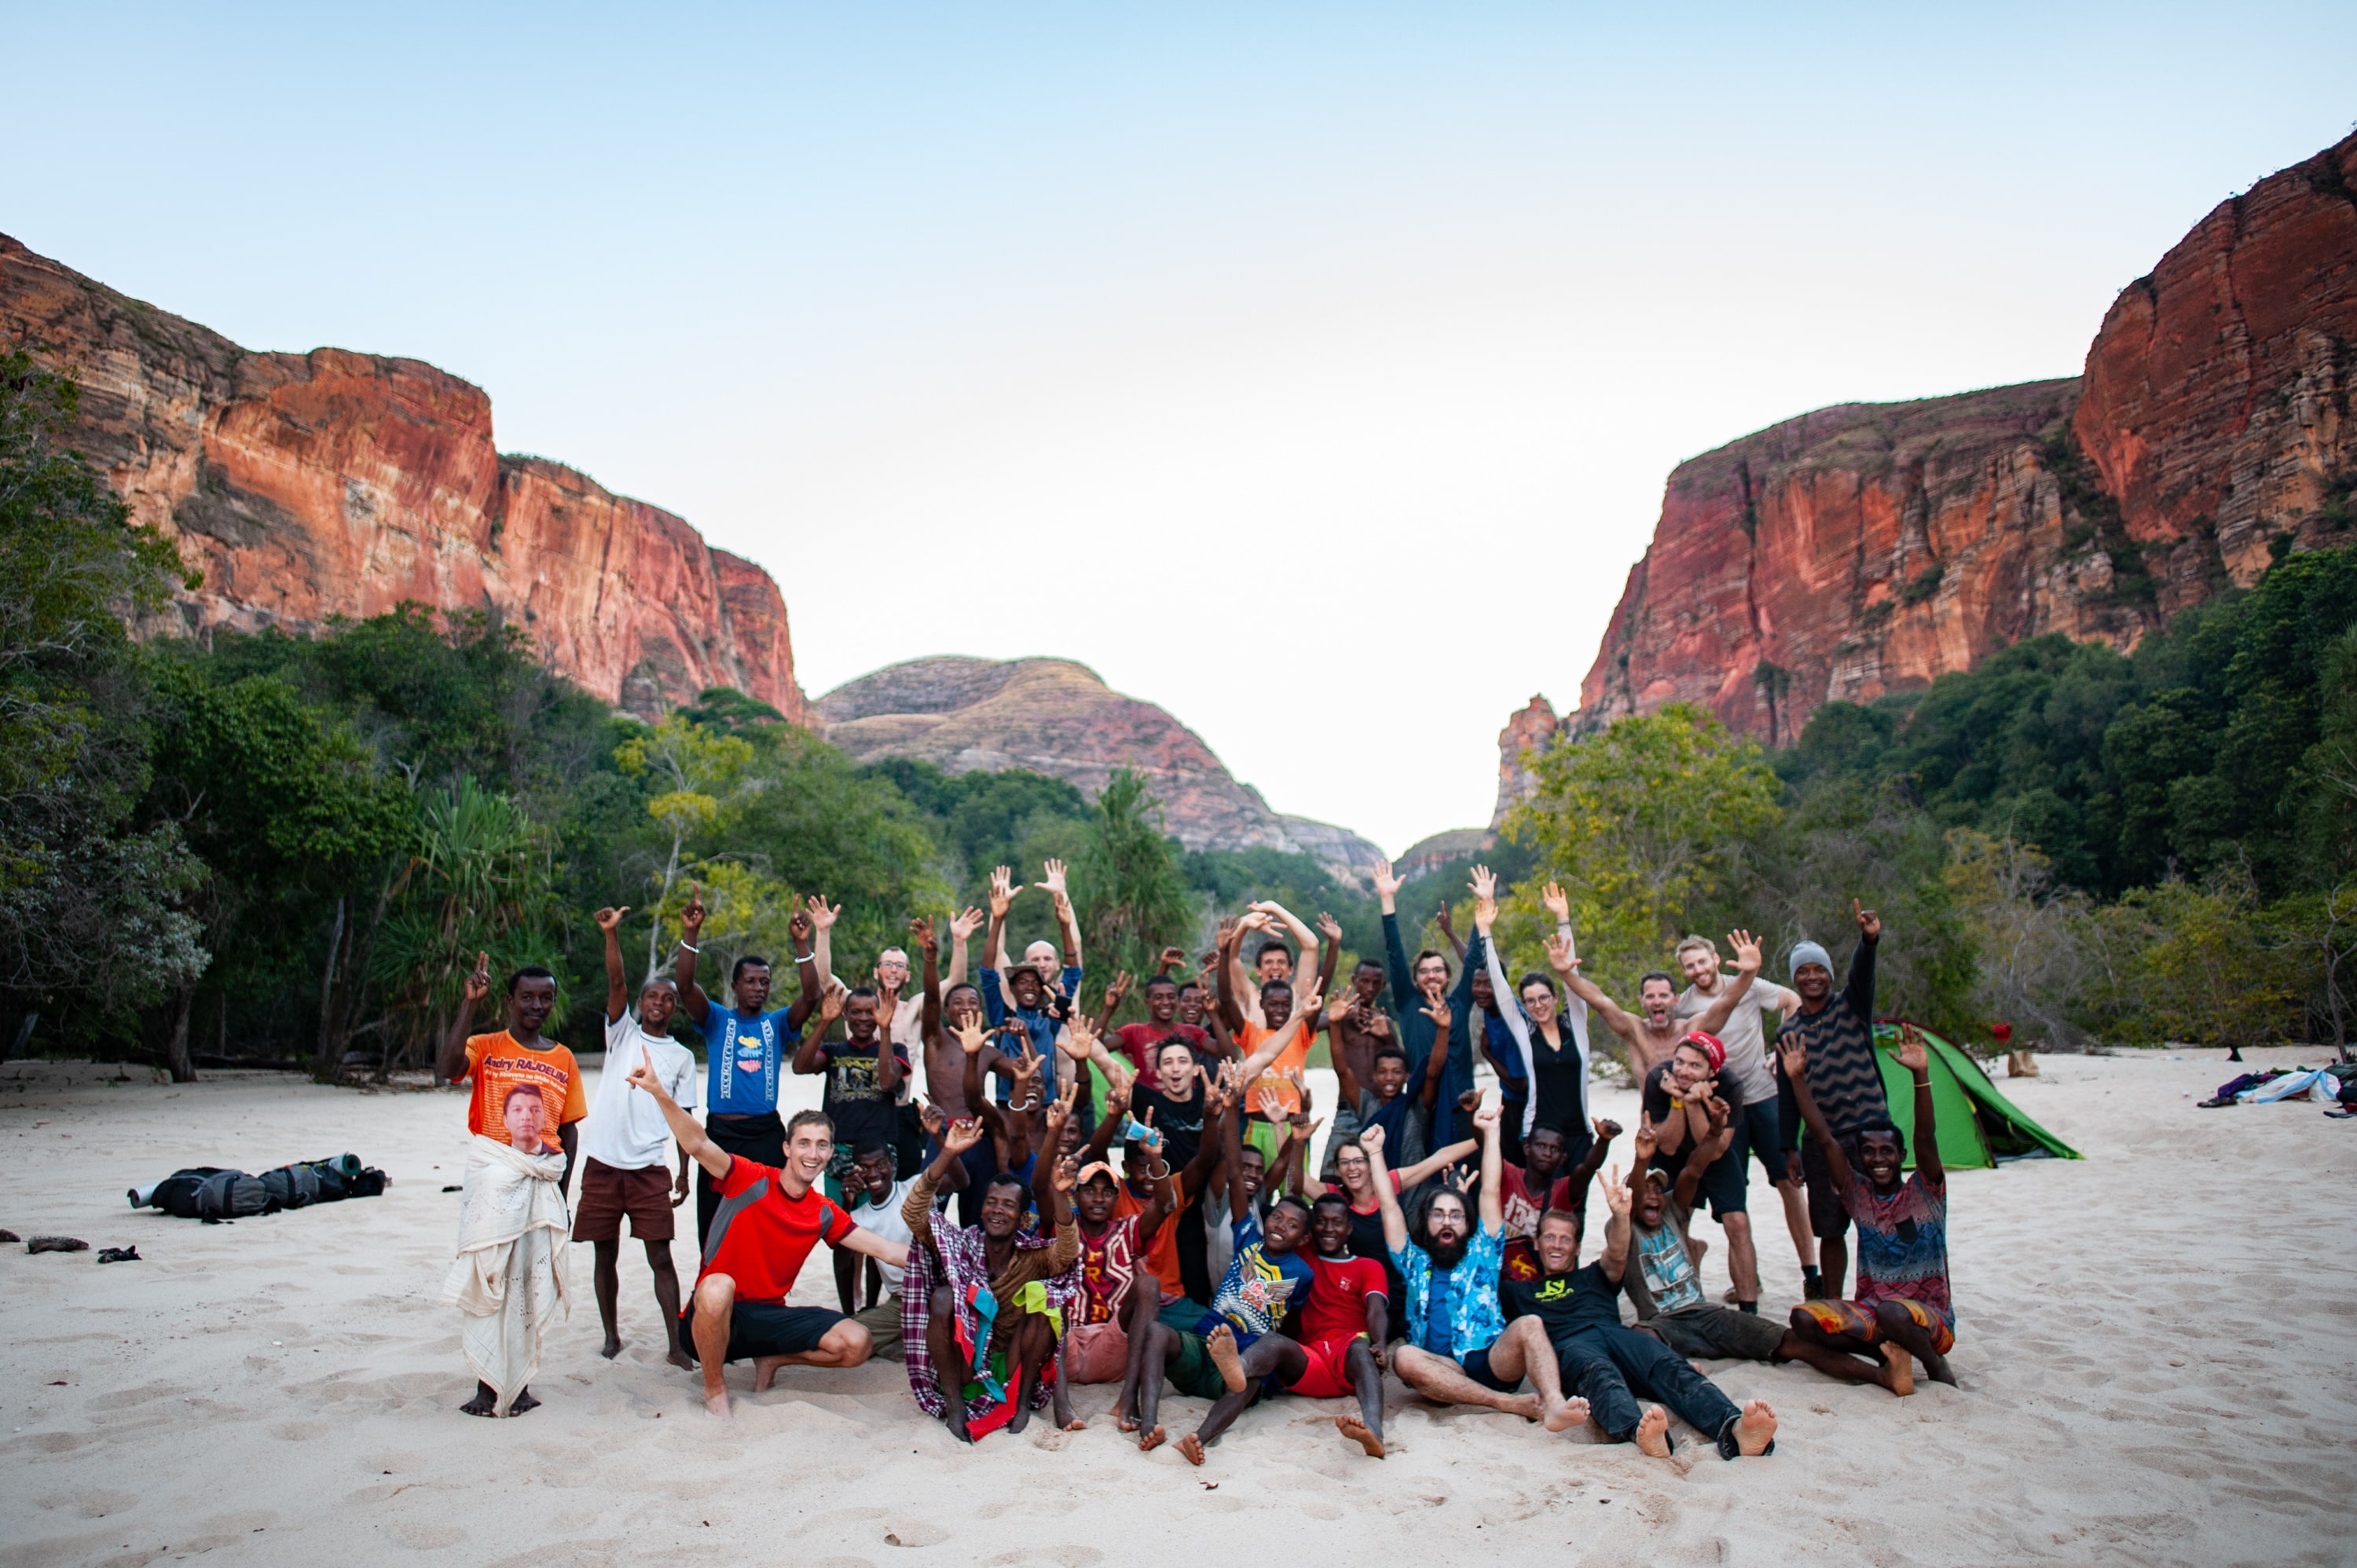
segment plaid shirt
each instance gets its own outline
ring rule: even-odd
[[[1493,1230],[1485,1224],[1477,1227],[1449,1280],[1451,1353],[1458,1360],[1493,1343],[1504,1328],[1498,1283],[1505,1237],[1502,1228]],[[1405,1304],[1408,1320],[1408,1343],[1420,1348],[1424,1345],[1432,1263],[1426,1251],[1411,1241],[1393,1251],[1392,1258],[1405,1283]]]
[[[1001,1315],[1021,1286],[1034,1280],[1045,1281],[1049,1305],[1069,1313],[1077,1306],[1082,1294],[1076,1266],[1080,1251],[1077,1229],[1068,1219],[1052,1240],[1036,1233],[1018,1234],[1014,1256],[999,1279],[990,1278],[985,1236],[980,1226],[948,1225],[931,1208],[936,1187],[929,1173],[916,1181],[901,1211],[913,1235],[900,1300],[905,1364],[913,1396],[926,1414],[938,1418],[947,1409],[926,1337],[931,1295],[935,1284],[951,1285],[958,1321],[971,1345],[981,1330],[970,1303],[974,1288],[986,1284],[1001,1305]],[[1034,1392],[1032,1409],[1043,1408],[1050,1393],[1044,1378]]]

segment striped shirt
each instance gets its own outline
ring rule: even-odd
[[[1807,1084],[1835,1137],[1845,1137],[1865,1125],[1888,1122],[1889,1114],[1873,1041],[1876,944],[1862,940],[1852,958],[1846,986],[1813,1014],[1797,1009],[1783,1019],[1778,1036],[1779,1046],[1796,1039],[1805,1049]],[[1780,1144],[1785,1150],[1798,1147],[1802,1126],[1797,1102],[1779,1069]]]

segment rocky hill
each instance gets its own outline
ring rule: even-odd
[[[2357,134],[2219,206],[2113,305],[2078,377],[1896,404],[1835,406],[1792,419],[1683,464],[1671,475],[1652,545],[1632,570],[1581,692],[1579,729],[1681,700],[1705,705],[1733,728],[1773,744],[1791,738],[1818,703],[1914,689],[2020,639],[2054,630],[2128,648],[2174,610],[2260,575],[2276,552],[2357,542],[2357,431],[2349,403],[2357,369]]]
[[[484,609],[524,628],[551,664],[600,697],[650,714],[711,685],[732,685],[803,721],[783,596],[766,571],[706,543],[683,519],[610,491],[559,463],[497,452],[489,397],[479,389],[422,362],[324,349],[305,354],[252,352],[201,327],[118,294],[0,235],[0,349],[22,348],[81,384],[76,444],[105,470],[138,521],[158,527],[204,575],[203,587],[177,600],[174,629],[274,626],[307,631],[336,615],[368,617],[411,598],[445,610]]]
[[[1159,706],[1113,692],[1093,671],[1072,660],[1041,658],[1003,661],[938,656],[895,664],[853,681],[818,698],[812,707],[831,742],[862,761],[895,756],[926,758],[952,772],[1021,768],[1067,779],[1092,799],[1119,767],[1138,770],[1165,806],[1170,831],[1190,849],[1265,847],[1309,854],[1331,865],[1357,870],[1372,865],[1381,851],[1345,828],[1273,812],[1256,789],[1237,780],[1199,736]]]

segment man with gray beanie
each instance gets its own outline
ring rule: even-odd
[[[1873,1043],[1876,947],[1882,930],[1880,918],[1852,900],[1860,938],[1842,994],[1835,996],[1830,955],[1823,945],[1807,940],[1795,944],[1790,956],[1792,988],[1800,997],[1800,1007],[1783,1016],[1778,1037],[1779,1051],[1794,1042],[1805,1048],[1811,1090],[1835,1138],[1848,1137],[1863,1126],[1889,1122],[1889,1110]],[[1792,1086],[1778,1074],[1779,1146],[1785,1151],[1787,1178],[1805,1178],[1809,1219],[1818,1240],[1820,1276],[1803,1281],[1808,1298],[1841,1299],[1848,1265],[1847,1233],[1850,1217],[1814,1141],[1799,1147],[1802,1119]]]

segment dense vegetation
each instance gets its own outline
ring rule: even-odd
[[[0,359],[0,1050],[156,1059],[183,1076],[205,1059],[297,1059],[323,1075],[423,1063],[475,951],[560,975],[559,1039],[594,1043],[603,989],[591,910],[627,903],[626,952],[656,964],[692,886],[705,889],[707,972],[745,952],[782,953],[796,901],[817,894],[838,905],[837,972],[863,973],[909,918],[980,903],[992,866],[1069,862],[1094,977],[1143,967],[1170,940],[1200,951],[1214,918],[1263,897],[1341,921],[1347,955],[1380,951],[1372,896],[1306,855],[1182,849],[1137,779],[1123,774],[1092,803],[1068,783],[1024,772],[951,774],[912,759],[862,767],[742,693],[716,689],[653,723],[612,710],[542,667],[519,628],[410,607],[301,639],[273,632],[132,639],[124,621],[159,616],[186,572],[167,542],[137,528],[80,456],[61,448],[75,391],[18,355]],[[2038,1041],[2344,1037],[2357,926],[2357,551],[2287,556],[2258,585],[2190,612],[2130,654],[2040,638],[1903,699],[1820,707],[1793,747],[1771,757],[1686,709],[1627,720],[1541,761],[1539,793],[1489,856],[1513,890],[1506,934],[1517,962],[1537,960],[1536,886],[1552,875],[1573,889],[1588,972],[1622,993],[1687,929],[1760,929],[1777,950],[1808,934],[1846,953],[1849,899],[1863,897],[1887,918],[1884,1003],[1975,1041],[2000,1017]],[[1429,868],[1401,898],[1412,945],[1464,880],[1462,862]],[[1045,897],[1018,901],[1009,945],[1052,935]]]

